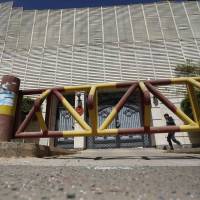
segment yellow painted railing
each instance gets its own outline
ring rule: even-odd
[[[53,137],[90,136],[121,135],[126,134],[163,133],[173,131],[180,132],[184,131],[191,132],[200,132],[200,109],[195,88],[200,89],[200,77],[185,77],[183,78],[165,79],[159,80],[139,81],[112,83],[106,83],[93,85],[71,86],[48,89],[29,90],[21,91],[22,95],[28,95],[41,93],[39,97],[35,101],[35,103],[26,118],[21,124],[16,132],[15,137],[20,138],[47,137]],[[83,130],[72,130],[60,131],[48,130],[48,127],[45,123],[46,119],[44,119],[40,110],[41,105],[46,98],[47,100],[50,95],[54,95],[62,103],[64,107],[72,116]],[[139,128],[115,129],[107,129],[132,94],[137,91],[140,91],[142,96],[141,105],[143,110],[142,114],[143,116],[144,126]],[[177,107],[159,91],[157,86],[170,85],[173,84],[182,84],[186,86],[191,106],[192,107],[193,119],[186,115],[181,109]],[[179,118],[183,121],[184,125],[176,126],[172,126],[152,127],[151,124],[151,94],[158,99]],[[98,128],[98,93],[101,91],[105,91],[122,90],[126,90],[126,92],[112,110],[103,123]],[[84,92],[87,97],[87,105],[89,116],[89,120],[87,123],[80,115],[83,113],[79,113],[67,100],[62,94],[72,93],[73,92]],[[25,131],[27,127],[34,115],[37,117],[41,130],[37,132],[27,132]]]

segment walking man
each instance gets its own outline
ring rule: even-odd
[[[171,150],[172,150],[174,149],[172,143],[172,141],[180,146],[182,146],[180,142],[175,138],[175,132],[169,132],[167,138],[167,140],[169,144]],[[164,116],[166,121],[166,125],[169,126],[171,126],[176,125],[173,118],[171,116],[170,117],[168,113],[165,113]]]

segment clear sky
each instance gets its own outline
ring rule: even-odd
[[[157,2],[160,0],[9,0],[14,2],[14,6],[19,7],[21,6],[25,8],[23,9],[45,9],[52,8],[56,9],[65,8],[71,8],[88,7],[101,6],[120,5],[124,4],[141,3]],[[0,3],[10,1],[8,0],[0,0]]]

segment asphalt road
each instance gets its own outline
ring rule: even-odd
[[[152,200],[158,199],[161,200],[177,200],[200,199],[200,155],[190,154],[173,154],[163,153],[163,151],[150,149],[145,150],[141,149],[137,150],[133,149],[115,149],[111,150],[89,150],[70,156],[64,156],[39,159],[40,158],[0,158],[0,199],[31,199],[53,199],[57,200],[68,199],[91,200],[105,200],[109,199],[122,200],[136,199],[141,200],[145,199]]]

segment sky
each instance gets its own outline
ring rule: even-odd
[[[52,8],[56,9],[65,8],[72,8],[89,7],[102,6],[121,5],[125,4],[142,3],[158,2],[160,0],[10,0],[14,2],[14,6],[19,7],[21,6],[25,8],[23,9],[47,9]],[[4,2],[8,2],[9,0],[4,0],[0,0],[0,3]]]

